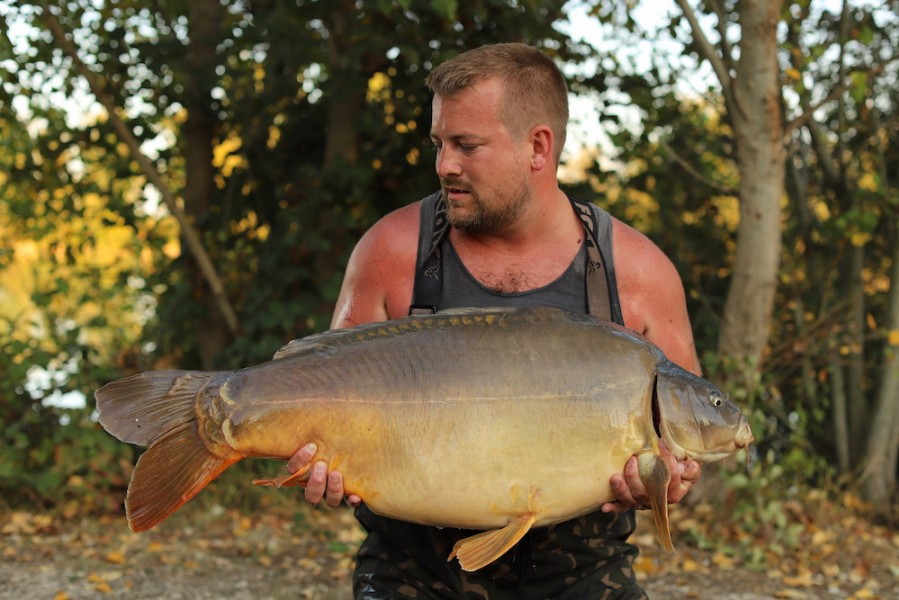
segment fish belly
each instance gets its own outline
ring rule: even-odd
[[[518,515],[533,514],[536,518],[535,525],[549,525],[595,510],[604,502],[612,499],[609,480],[623,465],[639,444],[637,437],[620,430],[597,436],[581,420],[558,416],[574,401],[519,398],[514,401],[485,401],[430,411],[440,415],[438,420],[420,420],[411,427],[405,415],[397,415],[384,462],[371,472],[363,456],[358,467],[361,497],[369,496],[368,505],[376,513],[417,523],[461,528],[488,529],[503,526]],[[352,468],[345,469],[350,487],[355,486],[357,466],[353,460]],[[367,481],[379,483],[367,490]]]
[[[240,432],[240,437],[266,440],[255,447],[244,446],[239,449],[250,456],[288,456],[309,441],[319,446],[316,460],[324,460],[343,474],[346,493],[357,494],[376,514],[422,524],[475,529],[502,527],[517,515],[535,514],[537,525],[550,525],[596,510],[602,503],[614,499],[608,481],[643,444],[640,427],[608,427],[608,411],[597,410],[597,403],[588,399],[530,397],[512,399],[490,398],[423,400],[416,402],[363,401],[353,402],[308,401],[291,415],[280,414],[277,429],[263,420],[253,423],[256,433]]]
[[[629,333],[554,316],[534,319],[512,315],[506,324],[498,319],[489,326],[454,323],[451,319],[432,318],[431,326],[398,335],[388,327],[360,329],[296,348],[292,355],[238,373],[222,386],[222,397],[227,397],[228,428],[236,450],[245,456],[289,456],[309,441],[318,444],[318,456],[343,473],[346,492],[358,494],[372,510],[382,515],[418,523],[467,528],[490,528],[505,524],[512,515],[535,514],[539,524],[548,524],[591,511],[610,499],[609,477],[622,470],[629,456],[645,447],[654,369],[660,357]]]

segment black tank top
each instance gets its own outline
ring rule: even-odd
[[[572,201],[572,207],[584,224],[587,235],[581,249],[564,273],[554,281],[544,287],[517,293],[501,293],[488,289],[475,279],[460,260],[448,237],[449,225],[445,217],[446,207],[438,191],[424,199],[421,204],[419,244],[413,301],[409,314],[467,307],[520,306],[548,306],[581,313],[588,313],[623,325],[612,254],[611,219],[607,213],[594,205]]]
[[[584,289],[584,279],[586,267],[586,247],[583,243],[578,253],[568,267],[557,279],[542,287],[521,292],[505,293],[492,290],[483,285],[472,275],[461,261],[451,241],[446,240],[443,245],[443,283],[442,292],[439,302],[439,310],[469,307],[491,307],[495,306],[530,307],[537,305],[559,308],[566,310],[586,313],[588,309]]]

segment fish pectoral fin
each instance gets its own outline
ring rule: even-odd
[[[665,550],[670,552],[674,551],[669,525],[667,492],[671,477],[667,464],[656,454],[647,452],[638,455],[638,467],[640,478],[649,495],[651,507],[657,532],[657,536],[661,545]]]
[[[515,518],[503,528],[487,531],[462,539],[455,544],[452,552],[448,559],[458,558],[461,568],[466,571],[475,571],[498,559],[510,549],[526,534],[536,520],[536,516],[530,512]]]
[[[313,465],[311,462],[294,473],[280,477],[255,479],[252,481],[253,485],[268,487],[283,487],[298,486],[305,487],[308,480],[308,475]]]

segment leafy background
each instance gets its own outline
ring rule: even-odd
[[[741,30],[742,8],[735,2],[622,3],[483,0],[468,2],[157,0],[34,2],[0,0],[0,459],[0,508],[10,535],[53,530],[61,520],[117,515],[137,450],[114,441],[96,425],[91,392],[110,379],[151,368],[232,368],[266,360],[286,341],[327,328],[344,267],[356,240],[378,217],[434,190],[428,98],[422,81],[433,66],[464,49],[502,40],[537,44],[564,66],[578,111],[562,174],[568,192],[596,202],[650,236],[675,262],[685,283],[697,344],[707,376],[723,382],[751,416],[757,440],[750,467],[707,471],[708,486],[694,496],[744,528],[743,538],[719,530],[695,535],[696,546],[714,535],[734,543],[740,562],[761,570],[813,540],[809,517],[795,506],[836,506],[873,527],[890,527],[896,514],[896,456],[898,445],[899,278],[897,76],[898,23],[896,1],[776,1],[776,49],[785,173],[776,238],[782,247],[768,335],[759,355],[741,364],[727,360],[724,318],[747,200],[733,115],[689,18],[692,14],[726,60],[759,40]],[[245,509],[260,502],[241,469],[214,493]],[[255,464],[244,469],[279,471],[283,466]],[[763,532],[768,552],[747,532]],[[895,538],[886,567],[897,566]],[[886,438],[871,435],[877,425],[886,426]],[[864,534],[890,540],[881,528]]]

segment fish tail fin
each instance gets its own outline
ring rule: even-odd
[[[640,477],[650,497],[650,503],[660,545],[668,552],[673,552],[674,548],[671,536],[668,509],[667,489],[671,479],[671,475],[666,463],[655,454],[647,452],[638,455],[638,468]]]
[[[131,531],[140,532],[151,528],[174,512],[192,498],[230,466],[239,461],[242,457],[224,458],[210,451],[193,427],[185,426],[153,444],[138,460],[130,482],[125,503],[127,517]]]
[[[141,373],[110,382],[96,391],[95,396],[99,413],[99,421],[106,431],[124,442],[145,446],[149,446],[185,424],[196,420],[195,405],[197,395],[216,373],[208,372],[168,370]]]
[[[129,525],[134,532],[147,530],[161,521],[189,500],[226,469],[243,457],[236,453],[223,456],[212,451],[204,441],[199,432],[195,406],[198,394],[216,373],[168,370],[143,373],[108,383],[95,393],[100,423],[108,432],[122,441],[150,447],[139,458],[131,478],[125,503]]]

